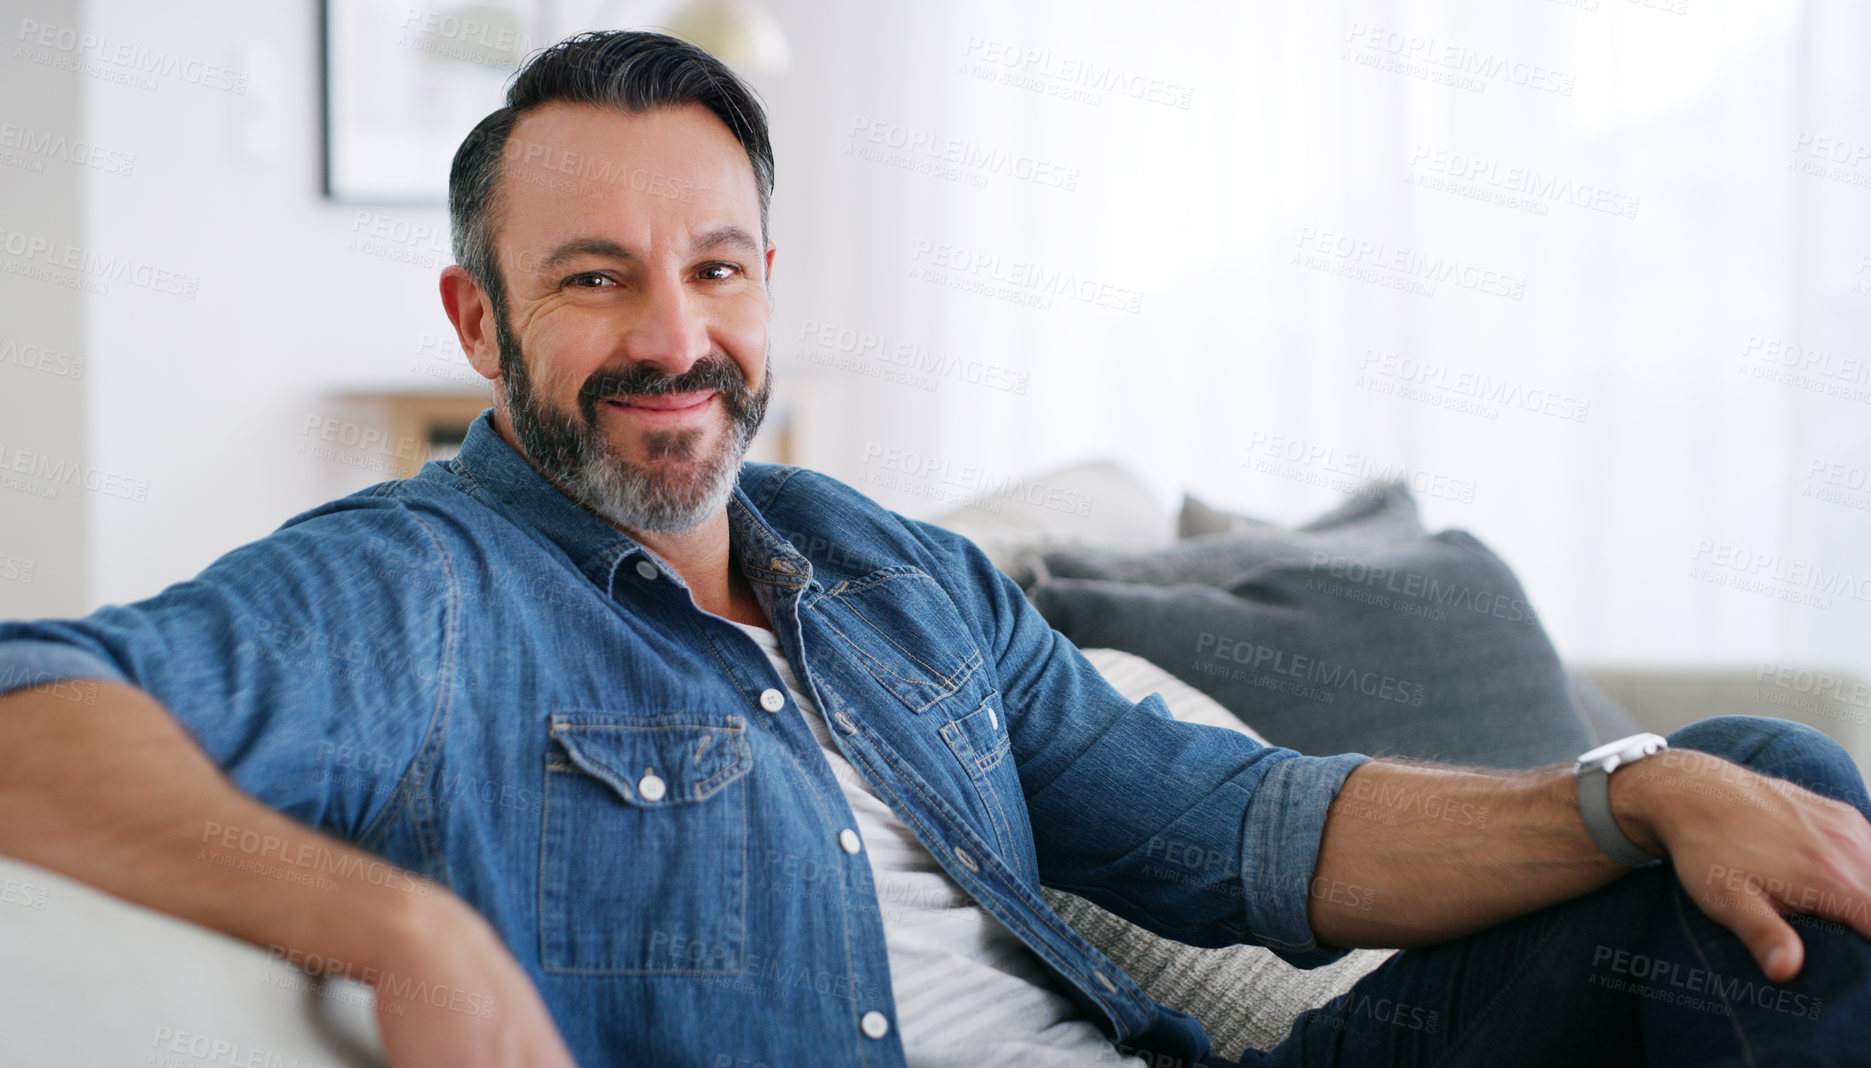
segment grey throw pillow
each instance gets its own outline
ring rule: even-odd
[[[1280,560],[1309,560],[1317,553],[1354,560],[1381,549],[1420,539],[1425,535],[1415,502],[1405,484],[1376,484],[1329,512],[1294,530],[1237,516],[1228,518],[1233,527],[1189,536],[1169,546],[1144,550],[1120,548],[1060,547],[1040,554],[1041,566],[1031,569],[1036,579],[1082,578],[1164,585],[1192,583],[1221,586],[1257,567]],[[1182,524],[1185,531],[1190,527],[1191,507],[1206,509],[1211,516],[1223,515],[1188,497],[1184,504]]]
[[[1046,619],[1080,647],[1111,647],[1143,656],[1215,699],[1274,744],[1317,755],[1351,751],[1508,768],[1529,767],[1571,759],[1594,742],[1565,673],[1520,584],[1503,561],[1464,531],[1424,534],[1406,489],[1392,485],[1302,529],[1199,536],[1156,553],[1048,553],[1050,577],[1029,592]]]

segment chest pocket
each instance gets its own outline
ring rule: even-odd
[[[578,712],[552,715],[551,732],[558,745],[549,751],[545,769],[539,914],[541,965],[546,972],[617,975],[736,974],[741,970],[745,928],[748,832],[746,775],[753,765],[741,716],[680,713],[625,719],[610,714]]]
[[[915,568],[892,568],[833,588],[813,604],[816,611],[837,632],[868,676],[912,712],[921,714],[951,700],[974,680],[983,662],[972,635],[949,598],[927,574]]]
[[[993,672],[985,663],[972,630],[941,586],[919,568],[888,568],[830,589],[810,607],[840,638],[864,677],[910,712],[907,736],[927,738],[926,758],[946,765],[937,779],[955,782],[955,761],[978,798],[981,836],[996,843],[1003,857],[1015,867],[1030,871],[1031,831]]]

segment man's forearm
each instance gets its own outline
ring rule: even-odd
[[[236,789],[157,702],[139,690],[103,681],[70,681],[0,697],[0,853],[70,876],[126,900],[212,928],[279,953],[298,951],[341,963],[339,970],[366,982],[416,939],[433,912],[446,910],[445,892],[368,854],[290,820]]]
[[[1606,884],[1629,870],[1607,857],[1591,839],[1578,812],[1576,783],[1569,768],[1490,774],[1371,761],[1351,773],[1330,809],[1311,893],[1310,918],[1320,941],[1339,946],[1413,947],[1441,942],[1579,895]],[[1613,775],[1613,808],[1621,814],[1626,784]],[[1640,829],[1624,824],[1641,845],[1655,846]]]

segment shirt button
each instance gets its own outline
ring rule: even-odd
[[[838,838],[840,846],[847,854],[854,855],[858,854],[862,847],[861,840],[855,831],[849,828],[840,831]]]
[[[658,571],[654,564],[646,560],[640,560],[635,564],[635,569],[640,576],[647,580],[655,580],[658,576]]]
[[[664,780],[653,773],[648,773],[642,777],[637,785],[639,795],[646,801],[654,803],[663,799],[666,794],[666,784]]]
[[[770,712],[776,712],[784,708],[786,701],[785,695],[779,689],[769,688],[762,692],[759,698],[759,702],[762,708]]]
[[[880,1012],[874,1010],[865,1013],[861,1018],[860,1025],[862,1032],[868,1037],[874,1039],[881,1039],[889,1033],[889,1023],[886,1017]]]
[[[1117,989],[1114,983],[1101,971],[1094,971],[1094,977],[1109,993],[1115,993]]]

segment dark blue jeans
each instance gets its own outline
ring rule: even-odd
[[[1701,913],[1668,864],[1631,874],[1595,892],[1439,946],[1400,952],[1338,999],[1299,1018],[1289,1038],[1271,1051],[1246,1053],[1239,1068],[1292,1068],[1330,1065],[1465,1068],[1613,1065],[1751,1066],[1871,1064],[1871,943],[1846,927],[1809,917],[1789,917],[1807,949],[1802,972],[1786,986],[1769,985],[1741,941]],[[1670,736],[1672,748],[1700,750],[1853,805],[1871,817],[1863,779],[1846,753],[1821,733],[1799,724],[1757,717],[1723,717],[1697,723]]]

